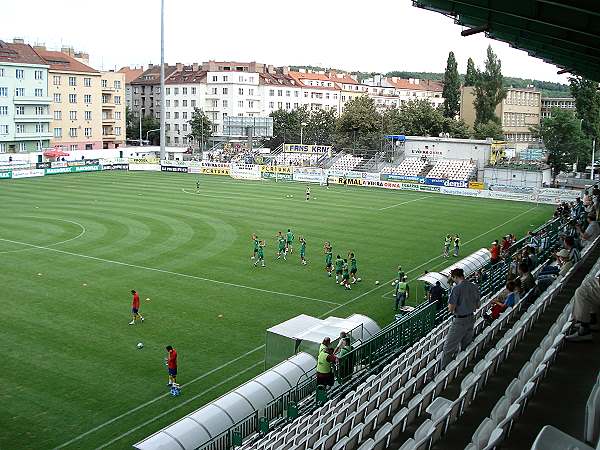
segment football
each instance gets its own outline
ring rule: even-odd
[[[137,346],[138,349],[142,349],[144,346],[145,345],[141,342],[140,341],[137,345]]]
[[[357,278],[357,282],[361,282],[363,280],[360,278],[361,277]]]
[[[375,280],[375,284],[378,285],[379,283],[378,279],[376,282]]]

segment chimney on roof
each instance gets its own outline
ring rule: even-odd
[[[25,44],[24,39],[20,38],[14,38],[13,41],[14,44]]]
[[[148,70],[153,68],[155,66],[151,63],[149,63],[148,66]]]
[[[192,70],[195,72],[197,72],[199,67],[199,64],[197,63],[193,63],[192,66]]]
[[[75,59],[85,64],[89,64],[89,54],[87,53],[82,52],[78,52],[73,55]]]
[[[61,47],[61,52],[69,55],[70,56],[74,56],[74,51],[73,47],[68,47],[64,46],[66,47]]]
[[[38,50],[45,51],[46,49],[45,45],[43,44],[37,44],[33,46],[34,50]]]
[[[181,63],[176,63],[176,70],[181,71],[183,68],[183,64]],[[165,68],[169,67],[167,66],[169,65],[165,65]]]
[[[289,70],[290,72],[289,66],[283,66],[282,69],[282,74],[287,76],[288,74],[289,76]]]
[[[395,76],[391,78],[393,82],[397,82],[398,81],[398,77]]]
[[[303,68],[299,68],[299,73],[307,73],[307,70]]]
[[[272,65],[268,65],[267,68],[266,72],[269,74],[275,74],[276,72],[275,67]]]

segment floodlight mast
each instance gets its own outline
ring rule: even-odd
[[[160,159],[162,160],[166,159],[165,154],[165,120],[166,116],[165,109],[165,83],[164,50],[164,0],[161,0],[161,49],[160,72],[160,108],[161,106],[160,115]]]

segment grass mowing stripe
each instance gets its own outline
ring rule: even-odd
[[[81,230],[78,235],[69,239],[50,244],[47,245],[47,247],[53,247],[58,245],[67,243],[75,240],[83,236],[87,231],[84,225],[80,223],[74,221],[63,219],[46,217],[32,216],[22,216],[25,217],[43,219],[48,219],[60,221],[73,224],[79,226]],[[0,251],[0,254],[20,252],[31,250],[34,248],[27,248],[25,249],[20,249],[4,251]]]
[[[322,299],[275,291],[249,286],[233,283],[187,274],[176,272],[134,264],[86,255],[57,249],[27,243],[23,242],[0,238],[1,241],[28,246],[35,248],[56,252],[68,255],[107,263],[167,274],[177,276],[199,280],[217,284],[268,293],[288,297],[296,298],[334,305],[341,305],[338,303]]]
[[[96,450],[102,449],[107,447],[114,443],[119,441],[125,437],[165,416],[204,395],[223,385],[245,373],[250,371],[260,365],[264,364],[264,361],[260,361],[244,369],[214,385],[210,388],[188,399],[152,418],[132,428],[128,431],[97,447]]]
[[[169,393],[168,392],[144,403],[119,415],[77,436],[55,448],[58,449],[66,447],[99,430],[115,422],[140,410],[154,403],[163,398],[168,397]],[[230,365],[235,363],[248,356],[265,347],[265,345],[261,345],[211,370],[197,377],[186,383],[181,385],[184,388],[213,374]],[[263,363],[264,361],[259,361],[259,363]]]

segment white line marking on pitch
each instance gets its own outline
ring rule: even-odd
[[[57,449],[65,447],[85,437],[90,434],[103,428],[129,415],[154,403],[159,400],[168,396],[169,392],[161,395],[115,417],[85,432],[62,444],[55,449]],[[184,388],[236,362],[265,347],[265,345],[260,346],[247,352],[242,355],[219,366],[197,377],[182,385],[180,385]],[[265,361],[260,361],[256,364],[261,364]]]
[[[35,218],[48,219],[60,221],[70,223],[78,226],[81,228],[81,232],[76,236],[72,238],[51,244],[47,245],[47,247],[51,247],[70,242],[79,238],[84,235],[87,231],[84,225],[74,221],[63,219],[46,217],[30,216],[24,216],[22,217]],[[32,248],[28,248],[24,249],[20,249],[4,251],[0,251],[0,254],[20,252],[32,250]]]
[[[84,437],[133,413],[151,404],[168,395],[164,394],[120,415],[72,439],[56,448],[61,448],[79,440]],[[241,356],[224,364],[193,380],[184,385],[184,387],[236,362],[240,359],[265,347],[263,344]],[[328,311],[320,316],[322,318],[341,308],[350,304],[390,283],[396,278],[393,278],[387,282],[360,295],[339,306]],[[466,245],[505,225],[536,208],[536,206],[491,229],[468,241],[463,245]],[[444,255],[439,255],[414,268],[407,272],[407,274],[413,272],[435,260],[440,258]],[[148,420],[145,424],[152,423],[156,418]],[[106,446],[116,441],[114,440],[109,443],[103,445]],[[126,436],[122,435],[119,439]],[[202,393],[196,395],[202,395]]]
[[[385,210],[399,206],[413,202],[433,197],[431,196],[423,196],[425,197],[421,197],[403,202],[396,204],[388,206],[381,208],[379,208],[379,211],[381,211]]]
[[[173,407],[150,419],[130,429],[126,432],[118,436],[96,448],[96,450],[102,449],[120,440],[134,432],[144,427],[184,406],[202,396],[238,377],[243,374],[264,363],[264,361],[260,361],[242,370],[222,381],[214,385],[210,388],[189,398]]]
[[[314,301],[327,304],[340,305],[338,303],[325,300],[288,293],[280,292],[228,282],[187,274],[176,272],[134,264],[81,254],[57,249],[31,244],[24,242],[0,238],[0,241],[11,242],[9,243],[19,244],[31,247],[83,258],[107,263],[129,267],[156,272],[193,279],[204,281],[216,284],[225,285],[245,289],[268,293],[295,298]]]

